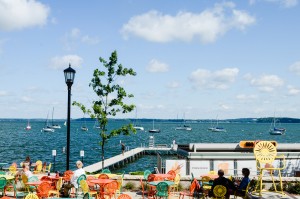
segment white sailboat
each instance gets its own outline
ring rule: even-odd
[[[218,124],[218,115],[216,118],[216,126],[213,126],[213,125],[207,129],[213,132],[226,132],[226,129],[222,127],[219,127]]]
[[[54,124],[53,120],[54,108],[53,106],[52,117],[52,125],[50,127],[54,129],[59,129],[62,127],[58,124]]]
[[[185,113],[183,119],[183,124],[180,125],[175,128],[175,130],[181,130],[188,131],[192,131],[192,130],[191,126],[187,125],[185,119]]]
[[[47,118],[47,119],[45,123],[45,127],[40,131],[43,132],[53,132],[56,131],[52,128],[51,127],[48,122],[48,117],[49,113],[48,111]]]
[[[97,119],[96,118],[94,125],[94,127],[92,128],[96,129],[100,129],[100,125],[97,123],[99,123]]]
[[[137,130],[144,131],[144,127],[141,126],[137,124],[137,110],[136,108],[135,119],[135,123],[133,128]]]
[[[149,133],[160,133],[160,129],[158,129],[154,128],[154,119],[153,121],[153,125],[152,129],[149,130]]]
[[[88,128],[86,124],[85,116],[83,116],[84,123],[81,127],[81,130],[84,131],[88,131]]]
[[[284,135],[286,133],[286,129],[282,127],[276,127],[276,120],[275,115],[274,113],[273,121],[269,130],[269,134],[272,135]]]
[[[31,130],[31,126],[29,121],[29,119],[26,127],[25,130]]]

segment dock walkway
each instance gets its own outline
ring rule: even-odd
[[[161,147],[158,146],[154,147],[141,147],[130,150],[125,152],[124,155],[120,154],[110,158],[104,160],[104,168],[123,165],[130,161],[131,161],[145,154],[146,151],[170,151],[173,149],[168,147],[163,146]],[[90,165],[89,165],[85,167],[84,168],[85,171],[91,173],[96,172],[102,169],[102,161],[101,161]]]

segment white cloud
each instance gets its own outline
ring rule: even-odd
[[[235,5],[230,2],[221,4],[217,4],[211,9],[207,9],[200,13],[182,12],[178,12],[177,15],[173,16],[161,13],[157,11],[153,10],[141,15],[132,17],[126,24],[124,24],[121,31],[126,40],[130,35],[134,35],[150,41],[159,42],[169,42],[175,40],[190,41],[197,37],[201,42],[206,43],[214,42],[217,38],[224,34],[228,31],[235,28],[238,29],[243,29],[255,23],[255,18],[244,11],[234,9]]]
[[[291,96],[298,95],[300,93],[300,89],[290,85],[287,86],[288,90],[288,95],[293,95]]]
[[[208,88],[221,89],[226,89],[230,86],[228,85],[232,83],[236,80],[235,79],[239,72],[239,68],[224,68],[224,69],[217,71],[212,72],[208,70],[202,69],[198,69],[190,74],[189,79],[192,83],[195,88],[204,89]]]
[[[231,108],[227,105],[225,104],[219,104],[219,105],[222,109],[227,110]]]
[[[300,61],[293,63],[289,68],[290,71],[298,75],[300,75]]]
[[[50,68],[57,69],[64,69],[68,67],[70,62],[72,68],[81,67],[83,62],[83,60],[80,56],[76,55],[66,55],[61,57],[57,56],[52,58],[50,64]]]
[[[256,99],[259,97],[256,95],[252,95],[240,94],[236,96],[236,99],[243,101],[251,101]]]
[[[90,45],[95,45],[99,43],[101,41],[96,37],[92,37],[88,35],[86,35],[82,37],[81,40],[82,42]]]
[[[27,102],[25,103],[29,102],[33,102],[34,100],[31,98],[27,96],[22,96],[21,99],[22,102]]]
[[[81,42],[82,43],[90,45],[95,45],[99,43],[101,41],[97,38],[99,37],[92,37],[88,35],[84,35],[82,34],[80,29],[76,28],[72,28],[70,32],[68,32],[64,35],[63,40],[64,46],[66,50],[73,50],[76,48],[77,44]]]
[[[49,7],[41,3],[34,0],[1,0],[0,7],[0,30],[7,31],[17,30],[29,27],[45,25],[46,24],[48,15],[50,11]]]
[[[268,2],[274,3],[278,3],[282,5],[287,8],[293,7],[297,5],[298,4],[298,0],[265,0]]]
[[[284,85],[284,81],[282,79],[275,75],[263,75],[257,78],[253,78],[250,80],[250,84],[253,86],[257,87],[260,91],[269,92],[271,92],[278,88],[279,88]]]
[[[7,96],[8,96],[8,92],[6,91],[0,91],[0,97]]]
[[[173,82],[169,82],[167,85],[168,88],[175,89],[180,87],[180,83],[177,81],[171,81]]]
[[[147,71],[153,73],[161,73],[168,72],[169,70],[169,66],[166,64],[154,59],[152,59],[149,63],[147,67],[146,68]]]

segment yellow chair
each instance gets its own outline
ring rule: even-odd
[[[176,192],[178,192],[178,188],[181,178],[180,174],[179,173],[177,174],[176,175],[174,179],[174,185],[170,185],[170,190],[173,190],[172,194],[173,193],[174,195],[176,189]]]
[[[116,181],[117,179],[118,185],[118,189],[116,190],[116,194],[122,195],[121,194],[123,183],[124,174],[122,175],[117,176]]]
[[[216,185],[213,190],[214,197],[212,198],[215,199],[224,199],[226,198],[227,188],[225,186],[221,185]]]
[[[36,160],[36,169],[33,173],[35,174],[40,173],[42,172],[43,164],[42,166],[42,161],[38,160],[37,162]]]
[[[241,198],[246,199],[248,198],[247,194],[251,188],[251,186],[254,186],[255,188],[255,181],[253,178],[248,184],[245,190],[238,190],[234,192],[234,198],[236,199],[238,197],[243,197]],[[244,192],[246,193],[243,193]]]
[[[277,156],[277,150],[273,143],[268,141],[260,141],[255,145],[254,149],[254,153],[256,160],[257,165],[257,169],[258,169],[260,174],[259,175],[258,181],[260,186],[259,191],[259,195],[261,196],[262,189],[262,185],[263,171],[268,171],[272,179],[273,184],[275,191],[276,192],[280,192],[278,193],[284,194],[282,185],[281,170],[285,169],[285,159],[284,155]],[[277,191],[276,186],[273,175],[274,171],[278,171],[278,175],[280,183],[280,187],[281,191]],[[280,166],[278,167],[274,167],[273,165],[275,160],[279,160]]]
[[[14,166],[12,164],[9,168],[9,172],[11,175],[15,175],[17,172],[17,168]]]
[[[36,194],[32,193],[30,193],[24,198],[27,199],[39,199],[39,198]]]
[[[48,166],[45,166],[47,167],[43,169],[43,172],[46,173],[50,173],[51,171],[52,162],[51,164],[50,162]]]
[[[58,199],[60,196],[60,190],[63,184],[62,177],[60,177],[58,181],[56,183],[56,189],[51,189],[48,194],[48,199],[51,195],[55,195]]]
[[[80,181],[80,186],[85,196],[86,192],[87,193],[91,196],[92,196],[94,195],[96,199],[98,198],[98,194],[97,191],[94,191],[90,190],[88,185],[87,181],[83,179],[83,180]]]

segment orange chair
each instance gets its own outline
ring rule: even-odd
[[[39,198],[48,198],[49,191],[51,190],[51,185],[47,182],[43,182],[37,187],[37,191],[36,191]]]
[[[73,171],[69,170],[68,170],[64,172],[64,176],[63,177],[65,181],[70,181],[74,173]]]
[[[174,180],[176,176],[176,172],[173,170],[171,170],[166,173],[172,176],[170,177],[168,177],[167,180],[173,181]]]
[[[144,188],[144,184],[142,178],[140,178],[140,180],[142,191],[141,189],[142,194],[142,198],[144,199],[144,196],[147,195],[149,199],[151,198],[154,199],[155,194],[155,190],[151,189],[148,191],[147,192]]]
[[[182,199],[185,197],[183,196],[193,197],[194,192],[196,188],[200,188],[200,186],[196,178],[194,178],[194,179],[190,187],[190,188],[189,192],[180,192],[179,199],[182,197]]]
[[[127,194],[122,194],[116,199],[132,199],[131,196],[130,196]]]
[[[53,186],[49,192],[48,193],[48,199],[49,197],[49,196],[54,195],[58,198],[59,198],[60,194],[60,190],[63,184],[62,178],[58,178],[60,179],[56,182],[56,185],[53,189]]]
[[[87,179],[86,180],[88,184],[90,190],[96,190],[96,186],[98,186],[94,183],[90,182],[90,180],[93,180],[97,178],[94,176],[87,176]]]
[[[98,178],[99,179],[109,179],[109,176],[106,174],[103,173],[99,175]]]
[[[115,199],[116,199],[116,191],[118,188],[118,183],[117,181],[113,181],[109,183],[104,186],[104,190],[103,194],[104,196],[106,195],[111,199],[113,195]]]

